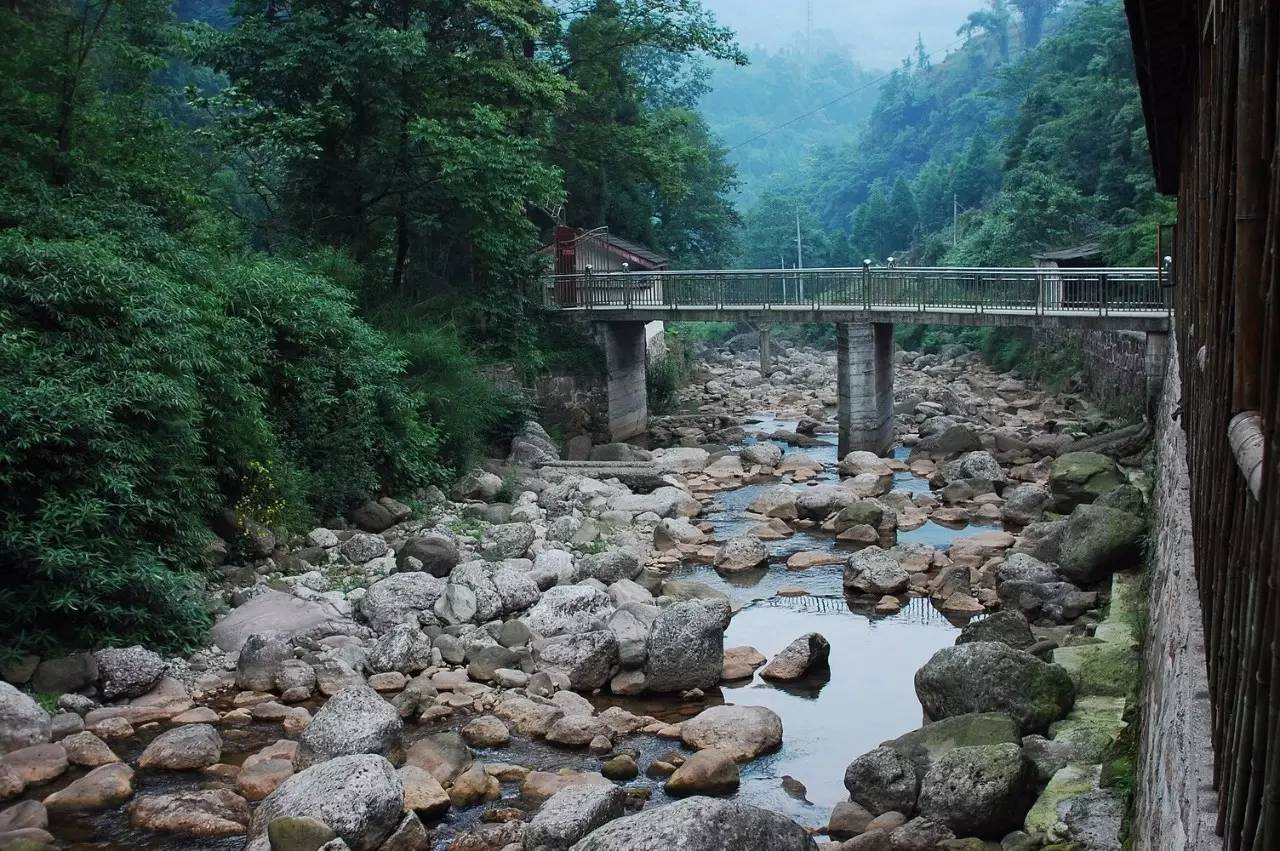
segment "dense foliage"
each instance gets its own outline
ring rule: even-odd
[[[961,31],[969,41],[944,59],[935,59],[922,47],[886,80],[863,128],[853,139],[810,147],[806,166],[775,176],[761,191],[759,202],[746,211],[741,266],[793,265],[797,216],[801,225],[807,266],[857,264],[865,257],[881,263],[891,255],[915,264],[1027,265],[1036,252],[1101,241],[1107,261],[1118,264],[1153,263],[1155,224],[1173,219],[1171,203],[1154,195],[1126,22],[1120,0],[1076,0],[1060,6],[1055,0],[995,1],[973,14]]]
[[[531,415],[528,401],[488,380],[495,356],[522,367],[526,375],[565,364],[591,370],[600,360],[584,335],[540,312],[538,246],[556,215],[654,241],[696,262],[725,253],[734,218],[725,197],[733,176],[677,81],[690,55],[737,59],[731,38],[693,1],[600,0],[568,13],[539,0],[434,2],[185,0],[175,12],[169,0],[18,1],[0,11],[0,166],[0,602],[9,629],[4,654],[131,640],[169,649],[201,641],[209,620],[202,589],[206,549],[229,511],[237,522],[295,531],[381,493],[408,495],[465,467]],[[594,151],[599,175],[570,175],[565,151],[588,149],[600,136],[614,139],[613,148]],[[590,129],[576,120],[607,97],[615,100]]]

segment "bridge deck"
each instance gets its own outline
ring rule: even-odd
[[[558,275],[549,278],[546,291],[548,306],[607,322],[669,320],[714,321],[743,319],[792,323],[821,322],[876,322],[951,325],[999,325],[1048,328],[1071,327],[1164,331],[1169,329],[1168,289],[1156,269],[843,269],[735,271],[697,271]]]

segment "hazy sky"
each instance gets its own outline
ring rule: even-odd
[[[956,40],[955,32],[970,12],[985,5],[984,0],[811,0],[814,30],[831,30],[850,46],[858,62],[869,68],[890,68],[913,50],[918,32],[923,36],[927,50],[940,56],[944,48]],[[740,42],[747,50],[756,45],[773,48],[789,42],[794,35],[806,28],[806,0],[703,0],[705,6],[713,10],[720,21],[738,32]]]

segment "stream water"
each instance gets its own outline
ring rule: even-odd
[[[725,577],[703,564],[685,564],[672,575],[704,583],[728,595],[736,612],[725,635],[725,646],[751,645],[769,658],[805,632],[820,632],[830,643],[829,671],[783,687],[756,677],[710,691],[703,700],[598,698],[599,706],[615,705],[675,722],[718,702],[760,705],[773,709],[784,720],[783,746],[776,752],[743,765],[739,798],[813,826],[825,824],[835,803],[848,798],[842,780],[846,765],[866,750],[922,724],[922,712],[914,691],[914,673],[937,650],[953,643],[959,625],[922,598],[909,599],[897,614],[878,614],[850,607],[843,593],[841,565],[789,571],[785,558],[801,550],[845,550],[831,533],[805,529],[785,539],[768,542],[772,558],[766,568]],[[53,830],[73,849],[239,849],[244,838],[198,839],[134,831],[122,807],[86,817],[57,817]],[[599,758],[516,735],[508,747],[477,753],[481,761],[513,763],[535,770],[599,770]],[[743,513],[759,492],[777,483],[751,484],[721,492],[707,517],[717,542],[740,535],[760,521]],[[522,806],[517,783],[503,783],[503,801],[451,812],[436,826],[435,848],[441,849],[495,806]],[[224,731],[224,760],[234,762],[279,737],[279,725],[254,724],[245,729]],[[138,772],[135,781],[139,792],[155,794],[201,785],[201,779],[186,772]],[[918,541],[945,550],[955,538],[978,530],[930,523],[898,535],[899,542]],[[639,734],[622,745],[638,752],[641,769],[665,752],[681,749],[679,743]],[[819,436],[823,444],[801,450],[824,466],[818,481],[838,479],[835,436]],[[779,429],[794,430],[796,423],[761,414],[748,425],[745,446]],[[434,725],[407,725],[405,746],[430,733],[459,728],[470,718],[453,718]],[[929,481],[905,471],[895,474],[893,490],[929,494]],[[666,800],[661,781],[642,775],[629,785],[646,787],[654,805]],[[135,740],[126,756],[136,756],[146,740]],[[71,772],[58,786],[83,772]]]

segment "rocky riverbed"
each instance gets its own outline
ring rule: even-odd
[[[466,475],[451,492],[373,501],[293,541],[253,525],[211,548],[220,616],[209,648],[186,659],[164,659],[144,648],[107,648],[57,659],[27,659],[4,670],[0,700],[0,848],[376,849],[609,849],[968,848],[1117,847],[1120,806],[1096,771],[1118,731],[1134,662],[1133,637],[1118,614],[1116,570],[1136,567],[1144,522],[1141,428],[1117,428],[1075,395],[1050,396],[1012,376],[992,374],[973,354],[897,355],[897,449],[891,457],[835,452],[833,355],[812,349],[778,352],[767,378],[739,345],[707,352],[683,414],[655,420],[643,447],[573,438],[562,448],[531,422],[513,442],[508,457]]]

